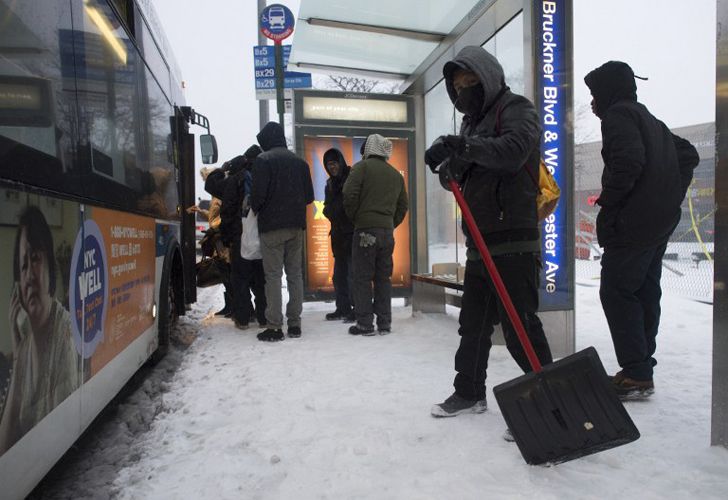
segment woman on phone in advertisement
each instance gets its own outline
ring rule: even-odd
[[[43,214],[37,207],[29,206],[21,214],[15,240],[13,266],[14,283],[9,306],[9,332],[13,348],[10,380],[4,403],[0,402],[0,454],[8,449],[79,386],[81,378],[79,358],[72,342],[70,314],[54,296],[56,288],[56,263],[51,232]]]

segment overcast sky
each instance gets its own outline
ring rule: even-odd
[[[209,0],[205,3],[198,0],[154,0],[154,6],[179,63],[186,86],[185,94],[188,105],[209,118],[212,132],[218,143],[220,163],[244,152],[248,147],[256,142],[255,136],[259,130],[259,107],[255,97],[253,65],[253,46],[258,44],[257,0]],[[197,197],[209,198],[198,174],[197,179]],[[299,1],[278,1],[289,7],[296,14],[298,10]],[[197,162],[198,170],[202,165],[197,142]],[[192,132],[198,135],[202,133],[202,129],[197,128]]]
[[[583,105],[591,100],[582,76],[608,60],[622,60],[630,64],[637,75],[649,77],[648,82],[638,82],[638,98],[671,128],[714,121],[715,49],[715,0],[611,0],[607,1],[575,1],[574,38],[575,54],[575,103]],[[250,0],[155,0],[154,5],[173,48],[187,86],[186,103],[210,119],[213,134],[217,137],[221,161],[242,153],[252,143],[259,128],[258,103],[255,99],[252,47],[257,44],[257,1]],[[597,118],[587,116],[578,124],[583,130],[576,135],[598,134],[599,124]],[[300,2],[296,0],[277,2],[288,6],[296,15]],[[207,197],[199,182],[198,196]]]

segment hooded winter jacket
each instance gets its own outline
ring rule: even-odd
[[[314,201],[314,192],[308,164],[303,160],[287,149],[283,130],[278,123],[268,122],[257,136],[258,141],[263,151],[254,161],[251,200],[251,207],[258,216],[258,226],[261,233],[287,228],[306,228],[306,206]]]
[[[681,214],[681,205],[699,159],[697,152],[689,142],[671,133],[665,124],[656,118],[637,100],[635,79],[631,68],[623,62],[610,61],[586,75],[585,82],[594,97],[594,111],[602,121],[602,157],[605,165],[602,177],[602,191],[597,202],[601,208],[597,218],[597,238],[602,247],[617,246],[648,247],[667,240],[679,221]]]
[[[231,246],[235,240],[239,241],[242,234],[241,218],[248,214],[243,212],[242,208],[245,197],[250,194],[252,186],[252,177],[251,173],[253,162],[261,150],[256,146],[250,148],[240,157],[240,161],[231,168],[224,187],[221,212],[221,236],[223,243],[227,246]]]
[[[408,200],[403,175],[386,161],[392,150],[391,141],[377,134],[372,134],[367,139],[365,147],[365,159],[353,166],[350,174],[343,188],[344,208],[349,219],[353,222],[355,229],[379,228],[394,229],[403,221],[408,209]]]
[[[452,61],[446,63],[443,69],[447,90],[453,104],[459,98],[453,84],[455,70],[464,69],[473,72],[478,78],[483,95],[479,111],[463,117],[460,132],[463,142],[452,161],[464,162],[468,172],[462,185],[464,197],[492,254],[541,251],[536,204],[537,187],[533,179],[537,179],[540,159],[539,147],[541,130],[536,109],[529,100],[510,91],[505,82],[502,68],[496,58],[480,47],[470,46],[463,48]],[[473,240],[463,220],[462,228],[466,236],[469,259],[479,258]]]
[[[351,168],[347,164],[343,154],[337,149],[333,148],[326,151],[323,156],[324,167],[329,175],[325,188],[325,197],[323,214],[328,218],[331,224],[331,245],[334,258],[351,256],[351,248],[354,226],[345,213],[343,201],[343,187],[349,175]],[[326,163],[333,160],[339,162],[340,170],[336,176],[332,176]]]

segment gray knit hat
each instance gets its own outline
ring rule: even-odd
[[[367,138],[363,156],[365,159],[372,155],[382,157],[389,159],[392,153],[392,144],[390,140],[378,134],[372,134]]]

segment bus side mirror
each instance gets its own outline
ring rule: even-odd
[[[202,159],[203,164],[212,164],[218,162],[218,152],[217,147],[216,140],[214,136],[209,134],[205,134],[200,136],[200,147]]]

